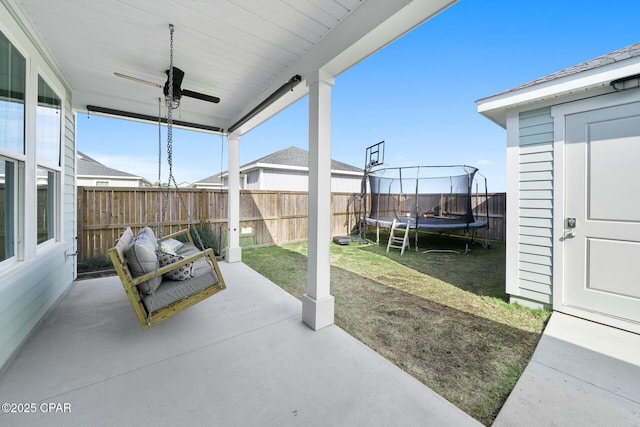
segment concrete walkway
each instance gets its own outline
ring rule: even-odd
[[[499,426],[640,426],[640,335],[623,331],[554,311],[531,360],[493,425]]]
[[[35,409],[34,413],[0,413],[0,426],[394,426],[452,426],[479,425],[475,420],[335,325],[316,332],[301,323],[301,302],[241,263],[221,263],[222,272],[228,285],[227,290],[146,331],[141,330],[118,279],[113,277],[75,282],[67,294],[48,314],[9,366],[0,373],[0,402],[22,404],[22,409]]]

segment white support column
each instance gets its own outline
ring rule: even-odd
[[[228,263],[239,262],[242,260],[242,251],[240,245],[240,174],[239,170],[240,148],[240,136],[235,134],[228,135],[228,184],[228,245],[225,258]]]
[[[302,320],[312,329],[317,330],[334,323],[334,297],[330,295],[330,260],[331,222],[331,99],[334,77],[320,70],[317,75],[308,80],[309,88],[309,152],[308,253],[307,291],[303,297]]]

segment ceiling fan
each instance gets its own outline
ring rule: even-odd
[[[182,96],[189,97],[209,102],[216,103],[220,103],[220,98],[214,96],[180,88],[185,74],[181,69],[173,66],[173,98],[175,103],[179,103]],[[114,72],[115,76],[163,89],[163,93],[166,99],[169,93],[169,79],[170,70],[165,70],[167,77],[166,82],[162,85],[138,78],[120,73]]]

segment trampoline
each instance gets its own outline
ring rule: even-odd
[[[476,174],[480,175],[477,168],[466,165],[454,165],[452,166],[425,166],[386,168],[367,171],[362,186],[368,184],[369,206],[369,212],[364,217],[366,224],[376,226],[377,243],[379,243],[379,228],[390,228],[394,219],[400,223],[399,227],[415,229],[415,247],[418,252],[418,231],[442,232],[460,230],[464,232],[466,238],[465,253],[469,252],[469,243],[476,235],[478,229],[489,229],[489,217],[487,199],[486,177],[480,193],[480,184],[476,178]],[[486,232],[484,246],[488,248],[488,239]],[[444,250],[431,250],[423,252],[441,252]],[[445,252],[459,252],[452,249]]]

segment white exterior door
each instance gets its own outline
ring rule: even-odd
[[[562,308],[569,312],[591,319],[640,333],[640,101],[630,104],[600,109],[566,116],[565,127],[565,210],[563,246],[564,256]]]

